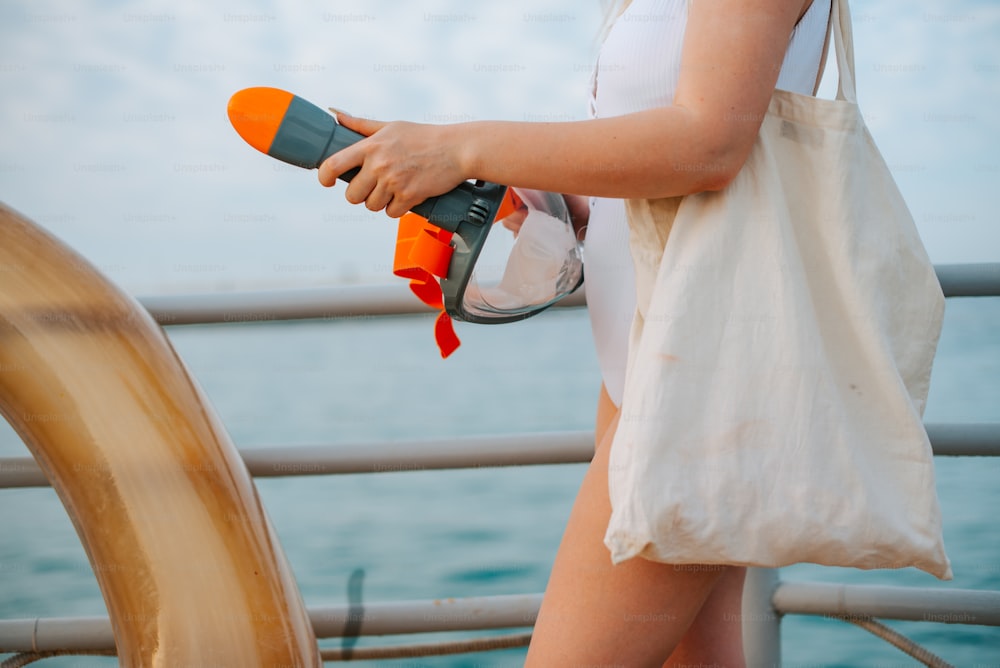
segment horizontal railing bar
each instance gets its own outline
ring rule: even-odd
[[[336,445],[283,446],[244,448],[240,452],[251,474],[257,478],[315,475],[413,471],[508,466],[584,463],[589,461],[593,453],[593,433],[587,430],[543,433],[377,442]],[[926,425],[936,456],[1000,456],[1000,423],[972,424],[937,424]],[[42,487],[49,485],[37,464],[29,457],[0,458],[0,488]]]
[[[151,296],[139,297],[139,302],[163,325],[175,325],[287,320],[292,319],[358,318],[402,314],[429,313],[430,309],[417,299],[405,284],[395,285],[375,285],[273,290]]]
[[[940,456],[1000,456],[1000,423],[929,423],[925,425],[932,445],[934,454]]]
[[[360,319],[381,316],[433,313],[431,309],[418,300],[404,283],[396,285],[363,285],[279,290],[148,296],[138,298],[140,302],[161,325],[214,324],[218,323],[263,322],[304,319]],[[586,305],[582,288],[560,302],[556,306],[575,307]]]
[[[343,319],[426,313],[431,311],[416,299],[405,284],[337,286],[295,289],[147,296],[138,299],[159,323],[166,325],[176,325],[290,320],[299,319]],[[945,295],[949,297],[1000,296],[1000,263],[938,264],[935,269]],[[586,305],[585,292],[582,288],[556,306],[580,307]]]
[[[964,264],[947,264],[935,265],[935,270],[943,291],[946,297],[979,297],[1000,296],[1000,263],[966,263]]]
[[[351,629],[351,635],[372,636],[481,630],[503,628],[529,627],[534,624],[542,597],[541,593],[478,597],[376,602],[360,605],[343,605],[309,608],[308,613],[317,639],[344,637],[346,629]],[[115,647],[110,621],[107,617],[63,617],[51,618],[0,620],[0,654],[31,651],[76,650],[109,650]]]
[[[240,453],[252,476],[261,477],[391,472],[508,466],[580,463],[589,461],[594,451],[593,433],[588,431],[566,431],[546,433],[467,437],[426,440],[388,441],[338,445],[260,447],[240,449]],[[0,458],[0,488],[43,487],[49,484],[36,462],[30,457]]]
[[[465,631],[533,626],[542,600],[542,593],[525,594],[349,604],[310,608],[308,613],[317,638],[338,638],[351,628],[351,635],[370,636]],[[953,589],[933,589],[796,582],[778,583],[772,599],[776,610],[783,614],[827,615],[833,617],[875,617],[887,619],[1000,626],[1000,592]],[[115,648],[110,623],[106,617],[77,617],[0,620],[0,653],[59,650],[104,650]]]
[[[291,475],[311,475],[410,471],[508,466],[579,463],[589,461],[594,451],[594,434],[588,431],[566,431],[549,433],[467,437],[430,440],[388,441],[345,446],[302,446],[242,449],[241,453],[252,475],[256,477],[281,477]]]
[[[920,621],[991,626],[1000,626],[1000,591],[985,591],[961,589],[940,589],[888,586],[852,585],[785,581],[778,585],[772,598],[775,609],[782,614],[798,614],[837,617],[871,617],[907,621]]]
[[[340,605],[309,609],[309,616],[318,639],[342,637],[349,623],[353,629],[360,619],[359,635],[370,636],[529,627],[534,625],[542,599],[542,593],[532,594],[514,594],[477,597],[385,602],[378,602],[357,606]]]
[[[109,617],[92,617],[52,618],[36,618],[5,620],[0,620],[0,653],[7,653],[69,649],[76,651],[98,651],[115,649],[114,639]]]

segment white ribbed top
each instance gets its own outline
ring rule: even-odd
[[[671,104],[677,84],[689,0],[634,0],[612,27],[602,47],[595,71],[592,110],[594,116],[605,117],[626,114]],[[831,0],[815,0],[793,30],[776,86],[781,89],[809,95],[813,92],[827,30]]]
[[[596,117],[609,117],[670,105],[677,85],[689,0],[634,0],[611,28],[602,47],[594,74],[590,113]],[[585,250],[585,267],[588,307],[602,376],[612,399],[619,405],[623,393],[629,331],[635,307],[634,277],[628,245],[627,224],[622,200],[595,198],[592,203]],[[827,31],[831,0],[815,0],[792,32],[776,88],[811,95],[815,86]]]

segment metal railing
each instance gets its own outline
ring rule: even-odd
[[[780,666],[780,619],[785,614],[818,615],[857,621],[885,619],[1000,626],[1000,591],[849,585],[781,581],[777,569],[750,569],[744,592],[743,609],[747,658],[750,666]],[[329,445],[242,449],[241,454],[254,477],[372,473],[390,471],[587,462],[593,452],[593,433],[579,432],[364,443],[355,445]],[[384,287],[347,287],[309,290],[153,297],[139,300],[162,325],[173,325],[304,319],[359,318],[427,312],[403,285]],[[365,603],[361,635],[395,635],[531,627],[537,614],[541,593],[485,597]],[[114,641],[107,617],[0,620],[0,653],[68,651],[113,654]],[[1000,424],[927,424],[935,456],[1000,456]],[[1000,263],[936,266],[946,297],[1000,296]],[[31,457],[0,458],[0,488],[48,486],[48,482]],[[308,610],[318,639],[342,637],[356,610],[345,604]],[[563,305],[583,306],[582,295]],[[324,659],[342,658],[333,650],[326,650]],[[523,644],[527,636],[516,636],[517,644]]]

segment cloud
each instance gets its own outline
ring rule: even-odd
[[[1000,161],[995,157],[1000,144],[1000,117],[994,112],[1000,102],[1000,45],[994,37],[1000,30],[1000,8],[996,4],[970,1],[942,4],[929,2],[910,4],[905,12],[889,0],[870,0],[852,3],[853,11],[859,103],[871,130],[909,204],[933,260],[941,262],[997,261],[1000,247],[1000,231],[988,195],[1000,176]]]
[[[295,282],[332,282],[353,274],[367,280],[393,280],[389,274],[395,225],[383,216],[344,203],[340,187],[331,192],[318,188],[314,176],[254,154],[232,131],[224,114],[229,95],[251,84],[280,86],[321,104],[339,104],[358,114],[439,122],[492,117],[517,118],[527,101],[550,114],[570,114],[583,107],[570,96],[571,83],[553,89],[566,93],[555,102],[547,82],[538,82],[540,68],[565,49],[579,62],[589,44],[571,46],[578,33],[590,33],[589,16],[567,0],[534,3],[534,10],[573,16],[573,21],[541,30],[523,21],[522,8],[476,7],[457,1],[403,5],[381,1],[350,7],[321,2],[190,4],[146,2],[110,6],[93,1],[77,3],[71,11],[51,11],[27,2],[6,6],[0,36],[5,94],[0,113],[11,135],[0,151],[0,181],[7,202],[44,224],[130,289],[137,291]],[[301,274],[273,270],[278,266],[326,267]],[[520,40],[521,32],[531,32],[533,41]]]
[[[252,85],[277,85],[316,102],[341,106],[356,114],[428,122],[497,118],[516,120],[567,120],[584,117],[587,80],[601,13],[599,4],[570,0],[477,4],[456,0],[417,3],[239,2],[181,4],[149,1],[113,5],[87,0],[56,10],[33,2],[7,3],[0,12],[0,116],[6,127],[0,154],[0,190],[5,201],[51,229],[129,289],[138,292],[242,286],[328,283],[348,279],[388,281],[395,225],[384,217],[344,203],[342,187],[330,191],[317,187],[314,176],[256,154],[233,133],[224,114],[227,100],[234,91]],[[989,197],[997,180],[997,115],[1000,9],[985,1],[900,7],[887,0],[854,3],[861,103],[875,135],[910,202],[933,257],[938,261],[993,260],[1000,243]],[[310,267],[300,272],[274,270],[278,266]]]

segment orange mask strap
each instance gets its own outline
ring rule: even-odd
[[[435,340],[443,359],[449,357],[461,344],[455,332],[452,319],[444,309],[443,296],[438,279],[447,277],[453,249],[450,243],[453,233],[442,229],[428,222],[426,218],[409,211],[400,218],[393,267],[393,274],[410,280],[410,289],[425,304],[440,311],[434,326]],[[513,189],[508,189],[498,209],[495,220],[501,220],[524,205]]]
[[[446,278],[453,250],[449,243],[453,234],[432,225],[423,217],[411,212],[400,217],[393,267],[393,274],[410,280],[410,289],[425,304],[440,311],[434,326],[435,339],[442,358],[446,358],[459,347],[460,342],[454,331],[452,319],[444,310],[443,295],[437,278]]]

